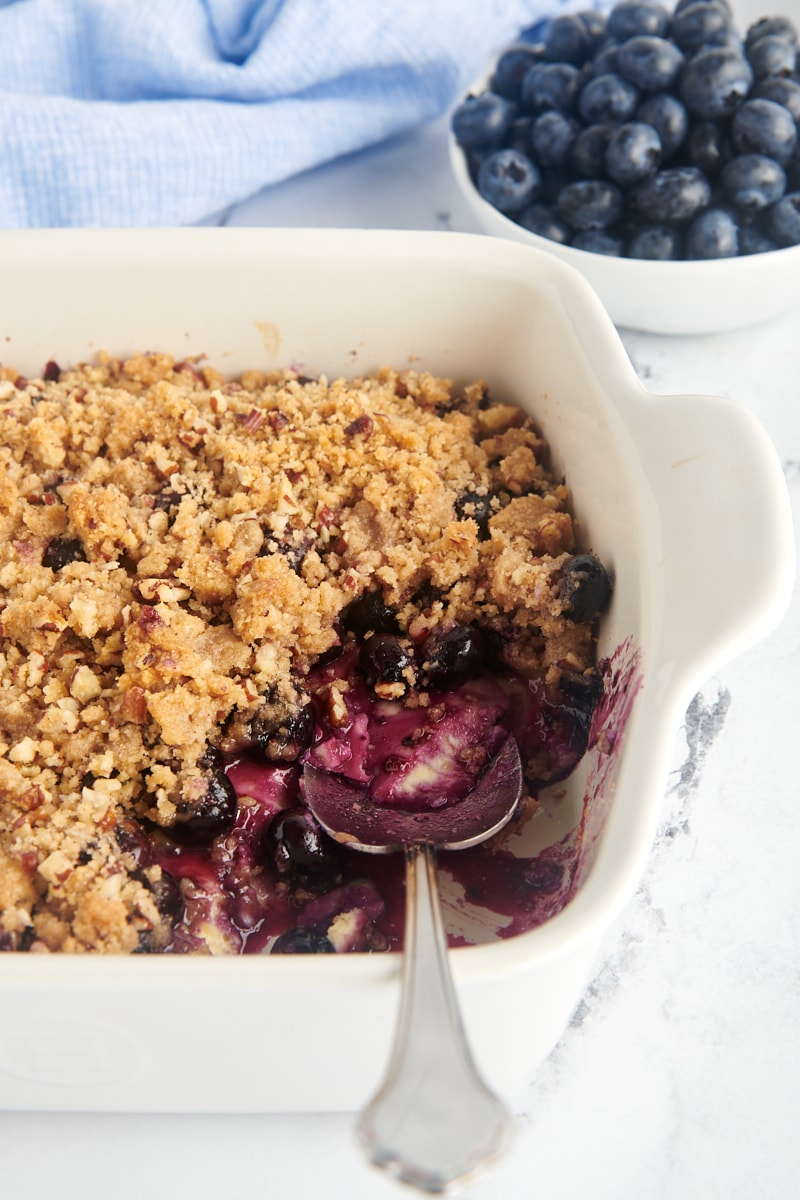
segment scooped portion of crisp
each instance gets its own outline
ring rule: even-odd
[[[370,782],[388,804],[435,803],[439,786],[468,789],[505,736],[518,738],[528,785],[519,820],[534,808],[536,788],[568,773],[584,752],[592,709],[602,688],[595,661],[595,619],[610,598],[610,577],[595,555],[577,550],[566,485],[551,470],[546,444],[521,408],[493,401],[481,380],[462,389],[422,371],[386,369],[351,380],[251,371],[230,382],[204,362],[153,354],[62,367],[50,361],[36,380],[0,370],[0,949],[105,953],[369,950],[395,945],[393,880],[333,844],[311,821],[302,799],[303,761]]]

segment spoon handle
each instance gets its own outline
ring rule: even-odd
[[[393,1049],[384,1083],[360,1116],[357,1131],[372,1162],[403,1181],[431,1194],[443,1192],[501,1152],[511,1130],[512,1120],[500,1100],[488,1090],[476,1071],[467,1043],[447,961],[447,948],[438,895],[435,849],[421,844],[406,849],[406,922],[401,1001]]]

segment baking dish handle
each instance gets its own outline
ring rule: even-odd
[[[788,491],[777,453],[761,424],[747,408],[731,400],[707,396],[655,397],[645,392],[642,417],[635,432],[662,535],[653,572],[662,596],[653,596],[652,611],[662,626],[656,632],[665,676],[693,675],[687,684],[698,681],[769,633],[780,621],[788,606],[795,575],[795,547]]]

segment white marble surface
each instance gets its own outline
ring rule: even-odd
[[[786,1200],[800,1194],[800,819],[797,676],[800,671],[800,606],[796,599],[788,617],[767,640],[709,680],[694,701],[678,739],[661,828],[640,888],[608,935],[603,959],[561,1043],[530,1083],[514,1148],[507,1159],[465,1192],[473,1200]],[[351,1142],[351,1118],[344,1116],[101,1116],[0,1114],[0,1196],[7,1200],[53,1195],[62,1200],[142,1200],[285,1197],[289,1200],[375,1200],[411,1194],[363,1165]],[[443,122],[280,186],[243,204],[221,219],[236,225],[357,226],[472,230],[471,219],[448,176]],[[625,345],[645,385],[653,392],[709,392],[733,397],[752,408],[772,436],[784,464],[796,518],[800,524],[800,311],[758,329],[698,339],[668,339],[622,331]],[[289,1018],[276,1037],[302,1037]]]

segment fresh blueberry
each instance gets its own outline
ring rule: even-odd
[[[571,168],[580,179],[600,179],[605,177],[605,155],[609,140],[617,126],[613,122],[587,126],[579,132],[571,148],[570,159]]]
[[[769,36],[777,36],[794,45],[798,44],[798,31],[790,18],[782,16],[762,17],[749,27],[746,34],[745,44],[749,48],[762,38]]]
[[[529,68],[544,58],[542,47],[519,42],[507,48],[500,56],[495,66],[490,85],[491,91],[507,100],[516,102],[520,100],[523,79]]]
[[[671,29],[671,36],[676,44],[686,53],[691,54],[699,50],[728,44],[732,29],[732,21],[730,12],[720,5],[699,0],[700,2],[689,4],[673,17]]]
[[[372,685],[380,683],[396,683],[406,681],[406,674],[413,666],[413,661],[401,639],[391,634],[373,634],[362,643],[359,653],[359,661],[361,669],[368,683]]]
[[[522,104],[526,111],[537,112],[552,108],[567,112],[573,109],[582,83],[582,75],[578,68],[568,63],[547,63],[536,64],[528,70],[523,81],[521,95]]]
[[[617,60],[620,47],[620,43],[613,39],[607,37],[598,47],[591,61],[590,68],[592,76],[617,73]]]
[[[528,115],[515,118],[505,139],[505,148],[512,149],[518,151],[527,157],[531,155],[531,133],[535,117]]]
[[[603,230],[591,229],[579,232],[573,237],[571,244],[574,248],[611,257],[622,257],[624,248],[622,239]]]
[[[521,213],[517,219],[521,226],[536,235],[561,244],[567,244],[571,237],[571,228],[555,214],[552,208],[548,205],[538,203],[530,206]]]
[[[489,91],[477,96],[468,96],[455,110],[452,116],[452,131],[459,144],[465,147],[494,148],[501,145],[516,114],[516,107],[508,100]]]
[[[531,130],[531,146],[536,163],[541,167],[555,167],[564,165],[568,158],[579,128],[578,122],[557,110],[549,110],[536,117]]]
[[[578,99],[578,112],[585,124],[596,124],[613,120],[624,121],[631,119],[639,100],[639,92],[632,84],[614,72],[597,76],[589,80],[583,88]]]
[[[57,537],[50,540],[42,556],[42,566],[58,571],[71,562],[87,562],[87,557],[82,542],[76,538],[69,538]]]
[[[576,181],[563,188],[558,197],[556,205],[556,214],[575,230],[606,229],[615,223],[621,215],[623,207],[623,199],[622,192],[615,184],[601,180]]]
[[[758,254],[779,250],[777,243],[770,238],[754,223],[740,225],[739,236],[739,255],[745,255]]]
[[[337,879],[341,871],[341,855],[337,843],[324,832],[305,808],[290,808],[280,812],[269,822],[264,837],[264,851],[280,878],[288,879],[295,883],[306,883],[313,881],[330,885]]]
[[[716,208],[709,208],[697,216],[689,225],[686,236],[687,255],[688,259],[714,259],[734,257],[738,254],[738,241],[739,229],[737,223],[727,211]]]
[[[322,931],[310,927],[297,927],[281,934],[272,945],[270,954],[305,954],[336,953],[335,948],[327,936]]]
[[[591,47],[591,39],[585,23],[576,15],[560,15],[552,18],[547,24],[542,41],[545,57],[554,62],[567,62],[581,67],[589,55]]]
[[[340,615],[341,626],[345,631],[354,633],[357,637],[362,639],[372,633],[399,633],[399,627],[394,610],[385,604],[381,592],[372,590],[364,592],[346,605]]]
[[[642,92],[661,92],[671,88],[684,62],[684,57],[679,48],[667,39],[648,35],[640,35],[630,39],[621,46],[617,55],[617,72]]]
[[[599,46],[606,36],[607,20],[605,13],[591,9],[580,11],[577,15],[586,28],[590,41],[590,50],[593,51]]]
[[[622,42],[641,34],[659,36],[663,36],[668,29],[670,19],[668,10],[654,0],[622,0],[611,9],[607,19],[607,30],[609,35]]]
[[[627,251],[627,257],[657,261],[671,261],[683,257],[681,235],[676,228],[664,225],[648,225],[639,229],[629,240]]]
[[[669,92],[657,92],[645,97],[636,109],[634,120],[653,126],[661,142],[662,158],[665,162],[676,152],[685,141],[689,127],[689,116],[684,104]]]
[[[785,107],[791,114],[796,124],[800,127],[800,84],[794,79],[780,77],[765,79],[756,84],[752,90],[749,98],[761,98],[770,100]]]
[[[716,179],[722,168],[733,156],[726,125],[715,121],[699,121],[692,125],[686,143],[686,154],[690,164],[700,169],[712,181]]]
[[[797,127],[789,110],[771,100],[757,98],[745,101],[734,114],[731,123],[731,139],[736,150],[741,154],[762,154],[782,164],[790,160],[798,145]]]
[[[645,178],[658,166],[661,156],[661,144],[657,133],[651,126],[640,122],[631,122],[620,125],[610,137],[605,156],[606,173],[610,179],[621,187],[625,188]]]
[[[640,214],[653,223],[676,222],[687,222],[708,205],[711,197],[711,188],[704,175],[696,167],[674,167],[660,171],[636,186],[633,192],[633,201]]]
[[[520,212],[536,199],[542,183],[539,171],[527,156],[514,149],[501,149],[491,154],[482,162],[478,174],[478,187],[482,197],[500,211],[507,214]]]
[[[421,649],[422,667],[428,686],[436,690],[455,687],[478,674],[484,666],[486,658],[485,640],[480,630],[470,626],[458,625],[446,631],[436,630],[427,637]]]
[[[765,215],[765,229],[768,236],[781,247],[795,246],[800,244],[800,191],[795,191],[787,194],[770,208]]]
[[[786,189],[786,175],[779,163],[763,155],[739,155],[724,166],[720,179],[722,190],[734,204],[745,212],[753,214],[773,205],[783,197]]]
[[[788,164],[786,164],[785,171],[787,182],[787,190],[791,192],[800,190],[800,146]]]
[[[573,556],[566,561],[558,588],[558,593],[563,605],[564,615],[577,622],[590,621],[605,609],[609,601],[612,589],[609,575],[602,563],[596,556],[590,553],[584,553]]]
[[[752,68],[756,80],[791,76],[795,70],[797,62],[797,47],[789,41],[777,35],[761,37],[747,48],[746,56]]]
[[[713,120],[729,116],[746,96],[753,82],[753,71],[743,56],[735,50],[724,47],[702,50],[687,62],[678,80],[679,96],[691,113],[704,120]]]

